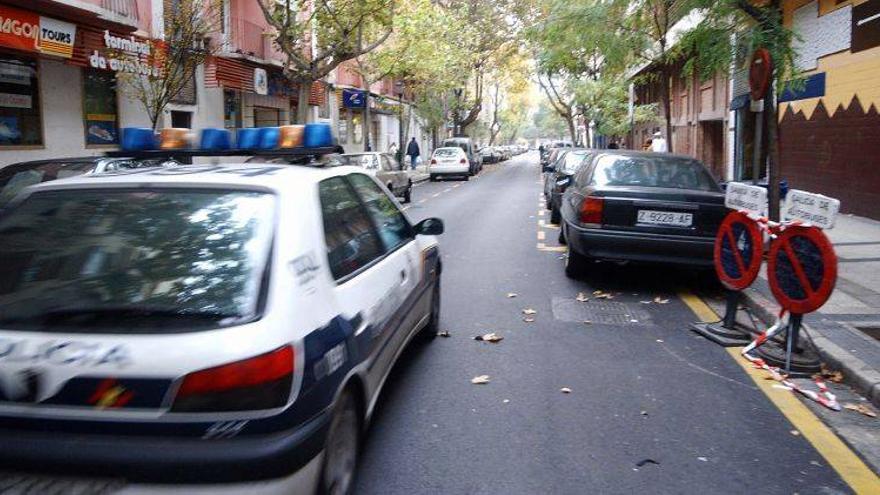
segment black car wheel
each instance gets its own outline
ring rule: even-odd
[[[559,224],[561,220],[561,214],[558,208],[554,208],[551,202],[550,209],[551,212],[550,217],[550,222],[554,224]]]
[[[433,174],[430,174],[429,177],[429,181],[433,182],[437,181],[437,176]]]
[[[412,186],[412,182],[409,182],[403,196],[403,203],[410,203],[411,201]]]
[[[350,390],[345,390],[339,398],[335,407],[328,434],[324,452],[325,458],[321,476],[319,493],[326,495],[348,495],[353,492],[360,444],[360,420],[356,400]]]
[[[464,175],[463,178],[464,181],[469,181],[470,175]]]
[[[558,239],[557,239],[559,244],[562,245],[566,245],[566,241],[564,227],[564,223],[560,225]]]
[[[586,272],[590,262],[590,258],[574,251],[569,243],[567,247],[565,263],[565,273],[568,278],[578,278]]]

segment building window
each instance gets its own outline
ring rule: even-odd
[[[37,62],[32,59],[0,55],[0,146],[39,146],[43,144],[41,113],[41,103],[39,99],[38,73]]]
[[[184,111],[171,111],[171,127],[176,128],[192,128],[192,112]]]
[[[240,93],[232,90],[224,90],[224,126],[228,129],[236,129],[242,127],[242,106]]]
[[[87,145],[113,145],[119,143],[116,78],[114,72],[91,69],[85,69],[83,90],[84,100],[84,117],[85,139]]]

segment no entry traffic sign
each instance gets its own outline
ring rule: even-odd
[[[729,290],[742,290],[751,285],[759,273],[762,260],[762,248],[763,244],[761,231],[756,222],[742,212],[734,211],[727,215],[720,226],[716,237],[714,249],[714,258],[716,271],[720,280]]]
[[[750,94],[752,99],[756,101],[764,98],[768,90],[773,71],[772,60],[769,51],[763,48],[758,48],[753,54],[750,62],[749,77]]]
[[[814,227],[792,226],[785,229],[771,245],[768,263],[768,280],[772,293],[782,307],[794,314],[804,314],[817,310],[828,300],[835,286],[837,275],[837,258],[831,243],[822,231]]]

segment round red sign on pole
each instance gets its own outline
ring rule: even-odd
[[[762,261],[763,240],[761,232],[757,224],[745,214],[734,210],[726,216],[719,228],[714,247],[714,258],[716,273],[724,286],[732,290],[742,290],[751,285],[758,275]]]
[[[768,90],[773,71],[772,60],[769,51],[763,48],[757,48],[753,54],[750,62],[749,73],[749,81],[750,93],[752,100],[760,100],[764,98]]]
[[[828,300],[835,286],[837,275],[837,258],[830,240],[821,230],[815,227],[793,226],[785,229],[771,245],[768,263],[768,280],[771,291],[781,306],[794,314],[804,314],[817,310]]]

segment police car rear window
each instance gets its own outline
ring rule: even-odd
[[[147,190],[76,190],[35,193],[0,219],[0,328],[115,333],[166,333],[226,326],[254,319],[258,314],[261,285],[271,246],[275,199],[272,194],[248,191],[159,188]]]

